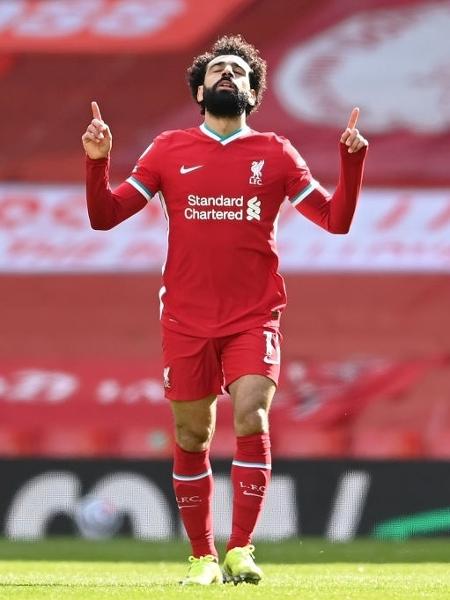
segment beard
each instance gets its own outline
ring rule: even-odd
[[[216,117],[237,117],[241,115],[245,112],[248,105],[248,96],[247,92],[240,91],[236,89],[227,89],[217,90],[217,86],[223,81],[220,81],[211,88],[204,87],[203,96],[203,104],[205,109],[212,115]]]

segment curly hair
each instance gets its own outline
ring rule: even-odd
[[[191,65],[187,70],[187,77],[191,92],[194,99],[201,107],[201,114],[204,114],[205,108],[203,102],[198,103],[197,98],[197,91],[199,86],[203,85],[207,66],[209,62],[218,56],[225,55],[231,55],[238,56],[244,60],[251,68],[249,76],[251,88],[255,90],[256,94],[256,100],[254,106],[247,104],[246,113],[248,115],[258,107],[261,102],[263,94],[266,88],[266,74],[267,66],[266,61],[261,58],[257,49],[246,41],[241,35],[234,35],[230,36],[224,36],[217,40],[210,51],[196,57]]]

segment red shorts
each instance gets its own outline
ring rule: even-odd
[[[280,365],[280,333],[277,327],[258,327],[243,332],[220,338],[202,338],[190,336],[164,328],[162,339],[163,350],[165,395],[170,400],[195,400],[223,393],[233,381],[244,375],[255,374],[266,376],[278,384]]]

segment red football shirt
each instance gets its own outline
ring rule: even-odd
[[[221,137],[203,124],[196,128],[166,132],[157,137],[140,158],[131,176],[114,192],[109,191],[107,177],[107,161],[88,161],[87,195],[90,216],[95,228],[109,228],[140,209],[158,192],[168,221],[168,250],[163,272],[163,285],[160,292],[162,322],[166,327],[188,334],[205,337],[225,336],[257,326],[275,324],[286,303],[284,283],[278,271],[278,259],[276,245],[276,222],[282,202],[287,198],[301,213],[330,231],[343,232],[348,231],[360,185],[365,151],[347,156],[343,147],[340,182],[333,198],[313,179],[304,160],[287,140],[272,133],[260,133],[245,127],[226,137]],[[105,201],[115,209],[106,216],[105,207]]]

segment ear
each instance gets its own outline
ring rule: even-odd
[[[249,92],[248,97],[248,104],[252,105],[250,106],[255,106],[256,100],[256,91],[253,89],[252,88]]]
[[[200,103],[203,101],[203,85],[199,85],[197,89],[197,102]]]

